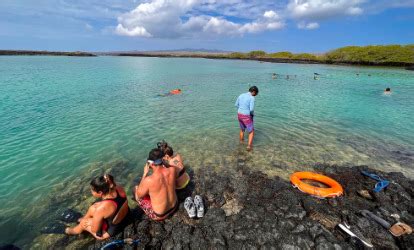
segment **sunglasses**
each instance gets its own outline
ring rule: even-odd
[[[162,159],[158,159],[154,161],[152,160],[147,160],[147,163],[152,164],[159,165],[163,163]]]

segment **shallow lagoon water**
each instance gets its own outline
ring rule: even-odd
[[[232,167],[242,158],[249,167],[286,178],[295,170],[310,169],[315,162],[343,165],[365,165],[387,171],[399,171],[410,177],[414,178],[414,72],[401,69],[337,66],[261,63],[254,61],[162,58],[114,57],[77,58],[72,57],[0,57],[0,205],[0,243],[27,244],[37,233],[36,220],[26,224],[26,217],[35,216],[42,207],[38,205],[62,183],[76,178],[96,164],[108,162],[118,159],[129,162],[129,174],[139,176],[149,150],[161,139],[165,139],[183,155],[186,164],[192,168],[205,167]],[[249,85],[258,85],[260,92],[256,99],[256,132],[254,153],[248,153],[238,142],[238,127],[234,102],[239,94],[247,91]],[[184,90],[182,95],[164,97],[156,96],[177,88]],[[390,86],[394,92],[388,97],[381,92]],[[321,74],[319,81],[313,79],[313,72]],[[283,75],[276,79],[270,78],[273,72]],[[284,79],[286,74],[292,75],[289,79]]]

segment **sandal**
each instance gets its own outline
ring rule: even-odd
[[[196,214],[196,208],[194,203],[191,197],[187,197],[185,200],[184,204],[184,208],[185,208],[190,218],[195,218]]]
[[[200,195],[196,195],[194,199],[194,203],[197,210],[197,216],[198,218],[202,218],[204,215],[204,206],[202,197]]]

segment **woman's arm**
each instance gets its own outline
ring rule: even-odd
[[[179,169],[177,170],[181,170],[183,167],[184,169],[183,160],[180,154],[177,154],[172,161],[174,166],[175,166]]]

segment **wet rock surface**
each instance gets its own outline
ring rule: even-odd
[[[271,178],[262,173],[249,170],[247,166],[242,166],[217,172],[208,167],[202,168],[193,174],[192,182],[186,190],[179,193],[180,208],[172,217],[162,222],[150,221],[135,204],[131,203],[133,218],[130,225],[120,234],[104,242],[95,241],[87,234],[79,236],[56,236],[47,248],[59,248],[63,247],[93,249],[97,249],[114,240],[127,238],[140,239],[138,246],[123,246],[128,249],[160,248],[171,249],[204,249],[208,248],[221,249],[267,248],[286,249],[347,249],[364,248],[361,244],[351,239],[337,228],[337,224],[345,221],[350,225],[353,232],[359,232],[378,249],[414,249],[414,234],[394,237],[377,223],[362,216],[359,211],[365,209],[385,219],[391,224],[398,222],[392,215],[397,214],[402,222],[414,226],[414,181],[406,178],[401,173],[385,173],[360,166],[349,168],[324,165],[316,165],[315,170],[337,180],[344,188],[344,196],[334,199],[319,199],[303,193],[293,187],[288,181],[275,177]],[[204,199],[206,210],[204,218],[198,219],[189,219],[183,206],[184,198],[200,194]],[[390,180],[391,184],[384,190],[378,193],[372,192],[376,182],[360,174],[361,170],[367,170]],[[370,199],[360,195],[359,190],[368,190]]]

